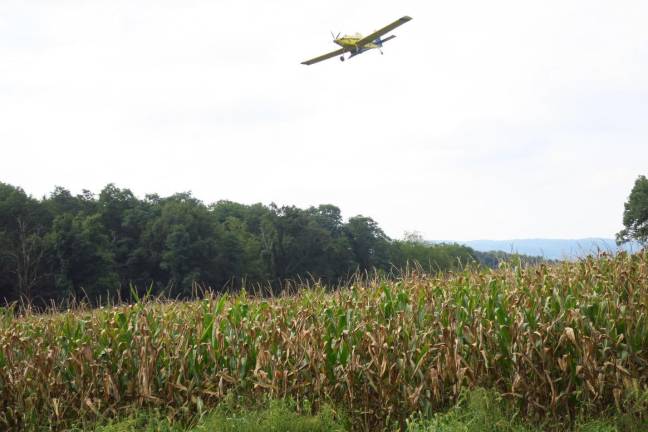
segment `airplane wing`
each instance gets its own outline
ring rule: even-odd
[[[360,47],[372,42],[376,39],[389,32],[411,20],[412,18],[408,16],[403,16],[403,17],[394,22],[371,34],[358,41],[356,45]]]
[[[340,55],[346,52],[347,51],[343,48],[337,50],[303,62],[300,64],[311,65],[338,55]]]

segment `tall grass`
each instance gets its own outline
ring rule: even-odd
[[[413,272],[399,280],[368,279],[331,294],[317,286],[294,295],[267,299],[238,295],[210,296],[195,302],[148,302],[114,308],[14,317],[11,310],[0,315],[0,428],[23,430],[42,428],[61,430],[77,419],[113,416],[144,407],[158,407],[170,418],[188,418],[216,405],[229,393],[242,397],[294,398],[298,403],[307,399],[315,408],[328,402],[346,408],[356,430],[374,430],[395,422],[401,425],[415,411],[427,416],[454,403],[465,388],[482,387],[498,391],[528,417],[566,423],[584,414],[612,410],[645,417],[648,402],[640,398],[648,392],[648,253],[633,255],[604,256],[552,266],[524,267],[507,264],[496,270],[472,268],[456,273],[426,275]]]

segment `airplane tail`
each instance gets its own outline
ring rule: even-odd
[[[380,46],[386,42],[396,37],[395,35],[391,35],[384,39],[377,38],[376,43]]]

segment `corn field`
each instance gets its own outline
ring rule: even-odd
[[[451,405],[463,389],[477,386],[496,389],[531,418],[567,421],[579,413],[637,410],[634,396],[648,392],[648,254],[591,257],[578,262],[528,267],[505,265],[495,270],[472,268],[459,272],[431,275],[413,271],[399,279],[366,278],[336,292],[327,292],[320,286],[305,287],[296,294],[260,299],[245,294],[212,296],[193,302],[140,301],[132,306],[17,316],[12,308],[6,308],[0,318],[0,430],[63,430],[76,420],[115,415],[144,407],[161,407],[171,418],[187,418],[218,404],[228,393],[247,398],[266,396],[309,401],[314,406],[326,402],[346,409],[356,430],[378,430],[388,424],[401,423],[414,412],[431,413]]]

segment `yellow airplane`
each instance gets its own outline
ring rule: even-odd
[[[345,53],[350,52],[348,59],[371,49],[378,49],[382,53],[382,44],[396,37],[394,34],[384,39],[381,39],[382,36],[400,26],[413,19],[407,15],[403,17],[392,23],[364,37],[357,33],[354,35],[334,36],[332,32],[333,42],[343,47],[337,50],[303,62],[304,65],[310,65],[340,55],[340,60],[345,61]]]

